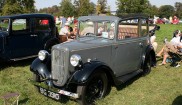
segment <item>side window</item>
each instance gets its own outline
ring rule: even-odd
[[[135,38],[139,37],[139,30],[138,32],[139,27],[139,23],[138,19],[133,19],[129,20],[125,20],[120,22],[118,28],[118,40],[121,40],[129,38]]]
[[[146,19],[140,19],[141,25],[141,36],[147,36],[148,34],[147,35],[148,29],[147,28],[148,22],[147,24],[148,20]]]
[[[8,30],[9,28],[9,19],[0,19],[0,31],[5,31],[6,32],[10,30]]]
[[[35,31],[49,31],[50,29],[50,23],[49,19],[45,18],[36,18],[35,21]]]
[[[115,23],[111,21],[101,21],[103,22],[98,22],[98,35],[104,38],[107,38],[113,40],[115,35]]]
[[[27,19],[14,19],[12,23],[12,31],[25,31],[29,29],[29,24],[27,23],[29,23]]]

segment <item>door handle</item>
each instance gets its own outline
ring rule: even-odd
[[[141,41],[139,44],[140,47],[143,47],[143,43]]]
[[[33,34],[29,36],[33,37],[37,37],[37,35]]]

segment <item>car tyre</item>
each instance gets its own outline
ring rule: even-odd
[[[94,102],[98,99],[100,99],[106,96],[110,85],[108,83],[108,79],[106,73],[102,71],[98,71],[98,72],[93,73],[89,79],[89,81],[83,86],[77,86],[77,92],[79,95],[80,96],[78,100],[77,100],[80,105],[90,105],[94,104]]]
[[[152,56],[150,55],[149,55],[146,60],[144,64],[143,71],[143,75],[146,75],[150,73],[151,71],[152,60]]]

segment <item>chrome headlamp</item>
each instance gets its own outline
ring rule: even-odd
[[[70,57],[70,61],[71,65],[75,67],[79,65],[81,61],[81,57],[82,56],[75,54]]]
[[[38,54],[38,58],[42,61],[43,61],[47,58],[49,53],[45,50],[40,50]]]

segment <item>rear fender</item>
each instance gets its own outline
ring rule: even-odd
[[[154,66],[156,66],[156,58],[154,49],[152,45],[148,45],[146,49],[146,52],[143,57],[142,62],[142,68],[141,66],[142,70],[144,66],[148,60],[148,59],[150,55],[152,60],[151,64],[152,68]]]

